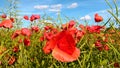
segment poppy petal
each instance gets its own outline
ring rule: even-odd
[[[50,41],[49,40],[43,48],[43,50],[45,54],[49,54],[54,48],[56,44],[57,40],[56,42],[56,38],[53,37]]]
[[[52,52],[52,56],[57,60],[63,62],[71,62],[77,60],[80,54],[80,50],[79,49],[75,47],[75,49],[72,55],[68,54],[60,49],[56,46],[53,50]]]
[[[25,20],[29,20],[29,18],[26,14],[24,17]]]
[[[13,26],[13,22],[10,20],[8,19],[1,22],[1,23],[4,28],[12,28]]]
[[[31,32],[30,29],[26,28],[22,28],[21,31],[21,33],[22,35],[30,37],[31,36]]]

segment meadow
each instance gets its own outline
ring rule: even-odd
[[[87,25],[79,24],[79,21],[72,19],[70,20],[66,18],[67,19],[66,23],[62,23],[60,17],[58,17],[57,21],[53,22],[46,21],[46,19],[52,21],[54,20],[49,17],[50,16],[42,16],[38,14],[31,14],[31,16],[27,16],[27,15],[22,16],[22,20],[17,17],[17,13],[16,8],[12,9],[15,11],[11,11],[7,14],[3,13],[1,13],[0,18],[0,68],[120,68],[120,27],[116,27],[116,25],[119,26],[120,24],[120,20],[119,16],[120,12],[115,0],[113,0],[115,6],[114,10],[112,7],[109,2],[109,1],[106,0],[106,5],[107,3],[110,8],[110,10],[106,10],[111,16],[105,22],[101,15],[97,13],[94,14],[94,23],[96,23],[96,25]],[[24,23],[24,21],[28,21],[31,25],[27,28],[22,27],[21,23]],[[100,23],[104,23],[103,25],[99,25]],[[115,10],[115,12],[110,11]],[[59,21],[61,23],[56,23]],[[83,23],[87,23],[85,22],[83,21]]]

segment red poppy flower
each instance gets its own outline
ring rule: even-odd
[[[74,36],[78,31],[78,29],[74,27],[73,28],[69,28],[68,31]]]
[[[106,38],[102,41],[107,42],[108,42],[108,37],[105,37]]]
[[[108,45],[104,45],[104,50],[108,51],[109,49]]]
[[[29,38],[25,38],[24,41],[24,45],[26,46],[30,46],[30,39]]]
[[[75,43],[75,41],[71,34],[67,31],[63,31],[59,33],[55,36],[49,41],[47,43],[45,47],[43,48],[44,52],[48,54],[49,53],[52,51],[52,53],[53,57],[59,61],[64,62],[71,62],[77,60],[80,54],[80,50],[76,48]]]
[[[2,14],[1,16],[2,18],[6,18],[8,16],[6,14]]]
[[[43,47],[43,50],[45,54],[49,54],[54,48],[56,45],[57,40],[54,36],[51,40],[47,41],[46,45]]]
[[[119,68],[120,66],[118,62],[115,62],[114,65],[114,67],[118,67]]]
[[[51,32],[44,32],[44,38],[47,40],[49,40],[53,37],[53,33]]]
[[[14,63],[16,60],[17,59],[13,56],[9,59],[8,64],[10,65],[14,64]]]
[[[76,35],[76,38],[79,39],[85,34],[83,31],[79,30]]]
[[[37,26],[33,26],[32,29],[32,31],[38,32],[39,31],[39,27]]]
[[[30,19],[31,22],[35,20],[35,17],[33,16],[31,16]]]
[[[98,47],[102,47],[103,46],[100,41],[101,40],[98,40],[95,42],[95,46]]]
[[[29,20],[29,18],[26,14],[24,17],[25,20]]]
[[[31,36],[31,32],[30,29],[26,28],[22,28],[21,31],[21,33],[22,35],[30,37]]]
[[[44,29],[46,30],[48,30],[52,27],[49,26],[45,26]]]
[[[87,26],[87,30],[91,33],[100,33],[100,32],[103,27],[98,25],[95,25],[91,26]]]
[[[40,19],[40,15],[36,14],[32,15],[34,16],[35,20],[38,19]]]
[[[57,47],[55,47],[52,53],[53,57],[59,61],[64,62],[71,62],[77,60],[80,54],[80,50],[77,48],[75,48],[75,49],[71,55],[68,54],[63,51]]]
[[[10,19],[14,24],[15,19],[14,21],[14,18],[10,18]]]
[[[14,46],[13,51],[14,52],[18,52],[19,51],[19,47],[18,46]]]
[[[44,36],[43,36],[39,38],[40,41],[44,41]]]
[[[51,31],[53,34],[57,34],[59,32],[58,29],[54,28],[52,28]]]
[[[73,20],[72,19],[69,23],[68,27],[71,28],[77,23]]]
[[[99,22],[103,21],[103,18],[96,13],[94,17],[95,22]]]
[[[12,34],[11,38],[13,39],[17,37],[21,34],[21,30],[17,30]]]
[[[30,17],[30,21],[33,21],[37,19],[40,19],[40,15],[35,14]]]
[[[103,47],[98,47],[97,49],[100,51],[104,50],[103,49]]]
[[[13,26],[13,22],[9,19],[5,19],[7,20],[3,20],[0,24],[1,27],[8,28],[12,28]]]

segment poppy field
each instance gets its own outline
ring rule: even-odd
[[[49,17],[42,16],[38,14],[31,14],[31,16],[26,15],[22,16],[22,19],[17,18],[14,12],[12,12],[13,16],[4,13],[0,14],[0,68],[120,68],[120,27],[116,27],[116,25],[118,26],[120,25],[119,10],[115,1],[114,2],[115,8],[115,12],[110,11],[113,9],[107,10],[106,9],[111,16],[106,20],[98,13],[94,13],[94,23],[96,23],[96,25],[90,25],[80,24],[80,22],[74,19],[67,20],[66,22],[61,22],[60,16],[59,18],[58,16],[58,20],[52,23],[45,20]],[[29,28],[21,27],[21,23],[23,23],[26,21],[30,23],[30,24]],[[107,4],[111,7],[108,1],[106,0]],[[103,22],[103,25],[99,24]],[[83,21],[83,23],[87,23],[85,22]],[[60,23],[57,22],[59,21]]]

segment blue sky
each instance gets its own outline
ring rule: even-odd
[[[109,9],[108,5],[105,3],[105,0],[21,0],[20,3],[20,10],[24,11],[23,12],[24,15],[24,12],[29,14],[34,13],[38,13],[43,14],[45,12],[48,14],[52,16],[55,16],[58,10],[59,11],[61,12],[59,13],[66,15],[70,17],[79,17],[84,16],[88,14],[93,13],[98,11],[102,11],[106,9]],[[109,0],[109,1],[113,6],[113,0]],[[117,0],[118,5],[120,6],[120,0]],[[53,9],[52,7],[53,5]]]
[[[77,20],[84,19],[87,14],[87,16],[88,18],[93,20],[93,17],[95,13],[99,13],[101,16],[105,17],[108,13],[107,14],[106,9],[110,9],[108,5],[106,4],[105,0],[19,0],[19,4],[17,5],[19,5],[20,15],[25,15],[38,14],[43,15],[45,13],[50,16],[54,18],[56,18],[58,13],[62,14],[60,15],[64,17],[64,15],[69,17],[72,18],[74,18],[72,17],[79,19]],[[0,8],[4,8],[4,7],[8,6],[8,4],[7,0],[1,0],[0,4]],[[114,7],[113,0],[108,0],[113,7]],[[117,2],[118,7],[120,7],[120,0],[116,0]]]

